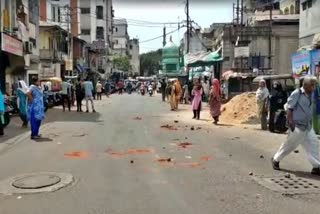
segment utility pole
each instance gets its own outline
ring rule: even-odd
[[[268,61],[269,69],[271,69],[272,65],[272,60],[271,62],[272,56],[272,31],[273,19],[272,15],[273,17],[273,5],[271,0],[269,0],[269,10],[270,14],[269,12],[270,17],[269,18],[269,26],[270,30],[269,31],[269,45],[268,49],[269,47],[268,53],[269,51],[269,57]]]
[[[163,48],[166,44],[166,28],[164,25],[163,30]]]
[[[244,10],[243,11],[244,4],[244,0],[241,0],[241,11],[240,16],[241,14],[240,30],[240,46],[244,45],[243,44],[243,26],[244,22],[243,24],[244,18],[243,20]],[[240,70],[242,73],[244,69],[243,62],[243,56],[241,56],[240,61]]]
[[[187,12],[186,10],[187,20],[187,53],[189,53],[190,49],[190,26],[189,11],[189,0],[186,0],[186,8]]]

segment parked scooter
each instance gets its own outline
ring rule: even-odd
[[[140,89],[140,93],[143,97],[145,94],[145,89],[143,85],[141,85]]]
[[[153,94],[153,89],[152,85],[149,85],[148,87],[148,91],[150,98]]]

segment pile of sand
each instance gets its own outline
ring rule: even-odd
[[[252,124],[259,123],[256,112],[256,100],[255,93],[251,92],[247,93],[245,93],[238,95],[234,97],[227,103],[222,106],[221,122],[222,121],[228,123],[233,123]]]

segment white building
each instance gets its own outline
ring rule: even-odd
[[[129,44],[128,25],[126,20],[124,19],[116,19],[114,20],[113,39],[113,53],[114,55],[127,56],[129,55],[129,50],[128,52]]]
[[[101,54],[98,60],[98,69],[102,69],[107,73],[111,73],[111,66],[110,61],[108,56],[111,55],[112,45],[112,23],[113,15],[112,0],[94,0],[90,1],[86,0],[80,0],[80,38],[84,40],[89,44],[92,44],[91,48],[98,50]]]
[[[131,73],[134,74],[138,75],[140,72],[140,61],[139,44],[139,40],[137,39],[131,39],[129,42],[129,53],[130,65]]]
[[[315,37],[319,37],[320,30],[320,26],[319,22],[320,18],[320,0],[303,0],[300,6],[300,17],[299,38],[299,45],[300,47],[311,46],[313,41]]]

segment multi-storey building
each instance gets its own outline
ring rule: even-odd
[[[126,20],[124,19],[116,19],[114,20],[113,37],[113,53],[114,55],[123,56],[128,56],[129,52],[128,51],[129,44],[128,25]]]
[[[139,40],[137,39],[131,39],[129,42],[129,51],[130,69],[132,74],[134,75],[138,75],[140,72],[140,61],[139,44]]]
[[[97,57],[95,57],[96,62],[94,67],[89,68],[94,71],[98,71],[101,73],[105,73],[107,74],[111,72],[111,61],[108,57],[111,55],[112,47],[112,42],[111,44],[112,36],[112,23],[113,15],[112,0],[98,0],[92,1],[84,0],[80,0],[80,38],[84,40],[89,44],[88,51],[95,52]]]
[[[0,82],[2,89],[11,94],[14,84],[19,79],[24,79],[28,84],[31,75],[37,75],[39,69],[38,65],[39,59],[39,40],[37,40],[39,32],[39,0],[18,0],[14,1],[10,0],[0,0],[0,30],[1,34],[0,67]]]

